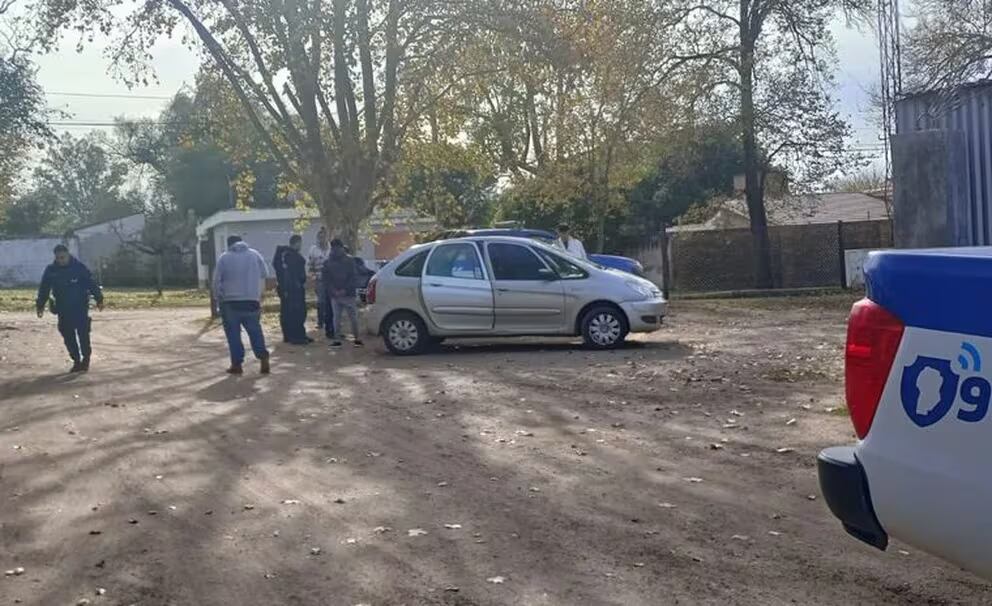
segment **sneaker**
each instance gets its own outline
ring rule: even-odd
[[[260,360],[260,374],[270,374],[271,371],[270,366],[270,362],[269,358],[264,358]]]
[[[78,373],[83,372],[83,368],[82,363],[77,361],[73,365],[69,371],[69,373]]]
[[[80,363],[80,372],[88,372],[90,367],[90,362],[89,358],[84,358]]]
[[[362,340],[356,338],[353,342],[353,346],[356,347],[362,347],[364,344]]]
[[[329,345],[329,347],[334,348],[339,348],[342,346],[342,342],[339,340],[333,340]]]
[[[233,365],[225,372],[232,375],[243,375],[243,367],[240,365]]]

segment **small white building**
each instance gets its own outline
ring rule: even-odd
[[[261,253],[267,263],[271,262],[277,246],[287,244],[292,234],[299,233],[303,238],[303,250],[304,256],[316,240],[316,235],[323,223],[316,214],[294,208],[276,208],[272,209],[223,210],[203,220],[197,227],[196,232],[199,243],[197,250],[198,281],[201,287],[206,287],[209,283],[212,270],[221,254],[225,251],[228,237],[236,235]],[[388,215],[376,212],[368,222],[368,228],[363,230],[359,247],[353,254],[366,260],[371,265],[373,261],[392,258],[415,243],[417,234],[433,230],[436,226],[433,219],[419,217],[408,211],[401,211]]]

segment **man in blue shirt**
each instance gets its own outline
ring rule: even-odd
[[[261,300],[268,272],[264,259],[259,252],[251,248],[238,236],[230,236],[228,240],[228,250],[220,256],[214,271],[213,284],[215,298],[218,302],[230,353],[231,365],[227,372],[233,375],[242,375],[245,351],[241,336],[242,327],[248,335],[254,355],[260,362],[261,374],[270,373],[269,355],[261,325]]]
[[[50,296],[54,296],[54,312],[58,317],[58,327],[73,363],[70,373],[88,372],[92,353],[90,340],[91,322],[89,316],[90,296],[96,301],[98,309],[102,311],[104,299],[100,287],[93,279],[91,273],[85,265],[72,256],[65,245],[59,244],[54,249],[55,261],[45,269],[38,292],[36,303],[38,317],[43,318],[46,305],[48,305]]]

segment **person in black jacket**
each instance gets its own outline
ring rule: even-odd
[[[307,262],[300,252],[302,245],[302,236],[293,235],[288,246],[278,246],[273,262],[278,284],[278,292],[280,300],[280,321],[284,342],[299,345],[304,345],[313,341],[307,336],[305,325],[307,312],[306,301]]]
[[[90,340],[91,322],[89,316],[90,296],[96,301],[98,310],[103,310],[104,298],[100,287],[93,279],[91,273],[86,266],[71,255],[65,245],[60,244],[54,248],[55,261],[45,269],[38,292],[36,303],[38,317],[43,318],[46,305],[48,305],[50,296],[54,296],[54,312],[58,317],[58,327],[73,363],[70,373],[89,371],[92,350]]]
[[[343,314],[347,314],[351,324],[355,346],[361,346],[362,342],[360,338],[357,313],[356,285],[358,273],[355,261],[348,253],[341,239],[334,239],[331,243],[331,254],[325,262],[322,271],[322,281],[332,304],[333,318],[336,325],[334,340],[330,343],[331,347],[341,347],[342,327]]]

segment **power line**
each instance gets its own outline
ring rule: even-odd
[[[64,92],[46,91],[45,95],[54,96],[81,97],[86,98],[106,98],[129,99],[158,100],[170,100],[174,97],[167,96],[151,95],[124,94],[120,93],[88,93]]]

